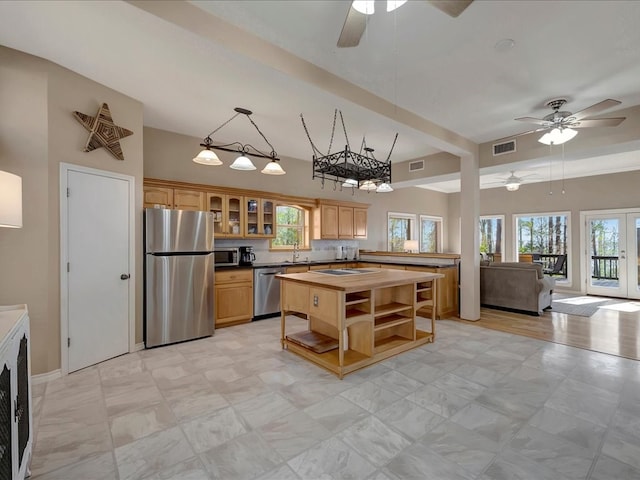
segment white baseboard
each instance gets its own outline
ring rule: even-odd
[[[142,343],[135,344],[134,349],[132,353],[135,352],[146,349],[145,348],[145,346],[144,342],[140,342]]]
[[[62,374],[60,369],[58,369],[53,371],[42,374],[32,375],[31,378],[32,384],[36,385],[38,384],[47,383],[51,381],[56,379],[61,378]]]

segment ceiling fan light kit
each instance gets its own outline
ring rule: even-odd
[[[560,145],[565,143],[569,141],[575,137],[579,132],[570,128],[554,128],[549,132],[544,135],[537,141],[546,145]]]
[[[230,166],[231,169],[243,171],[247,171],[256,170],[256,167],[247,155],[260,158],[268,158],[270,161],[260,173],[271,175],[283,175],[286,173],[282,168],[278,162],[280,161],[274,148],[256,124],[250,117],[252,111],[241,107],[237,107],[233,110],[237,113],[206,136],[200,146],[205,147],[197,156],[193,158],[193,162],[204,165],[211,166],[221,166],[223,163],[213,151],[213,149],[238,153],[240,154]],[[240,115],[244,115],[249,121],[262,138],[271,149],[270,153],[265,153],[248,144],[244,144],[240,142],[234,142],[226,144],[217,144],[213,142],[212,136]]]

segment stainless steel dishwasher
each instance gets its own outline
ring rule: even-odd
[[[281,314],[280,313],[280,280],[274,277],[277,274],[286,272],[284,267],[263,267],[254,269],[254,315],[253,320],[257,320]]]

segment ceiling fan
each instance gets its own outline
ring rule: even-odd
[[[350,8],[348,12],[339,38],[337,44],[339,48],[354,47],[358,45],[366,27],[367,21],[367,16],[374,13],[375,0],[356,0],[351,3]],[[425,0],[451,17],[458,17],[474,0]],[[387,11],[389,12],[399,7],[407,1],[405,0],[387,0]]]
[[[518,190],[521,184],[523,179],[532,176],[536,176],[535,173],[524,175],[516,176],[514,171],[512,170],[509,177],[498,180],[500,181],[486,183],[486,185],[499,184],[506,187],[507,191],[514,191]]]
[[[575,113],[560,110],[568,101],[563,98],[558,98],[547,101],[545,106],[552,108],[553,112],[545,116],[541,119],[532,117],[525,117],[517,118],[514,120],[540,125],[540,127],[514,136],[519,136],[542,131],[550,130],[555,134],[561,135],[566,132],[565,138],[561,138],[556,141],[551,136],[545,140],[546,135],[539,140],[542,143],[550,144],[551,143],[559,144],[569,140],[578,133],[570,129],[597,127],[611,127],[619,125],[626,117],[591,119],[589,117],[600,112],[620,104],[620,101],[609,99],[602,101]]]

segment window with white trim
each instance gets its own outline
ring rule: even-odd
[[[442,217],[424,215],[420,215],[420,224],[419,251],[422,253],[438,253],[442,252],[442,228],[443,222]]]
[[[412,214],[388,212],[388,238],[387,251],[392,252],[405,252],[404,244],[405,240],[409,240],[414,238],[415,225],[416,221],[416,215]]]
[[[271,240],[271,249],[279,249],[288,250],[294,248],[294,244],[297,243],[299,248],[303,249],[310,248],[309,241],[309,211],[305,208],[293,205],[278,205],[276,208],[276,223],[275,230],[276,234],[275,238]]]

